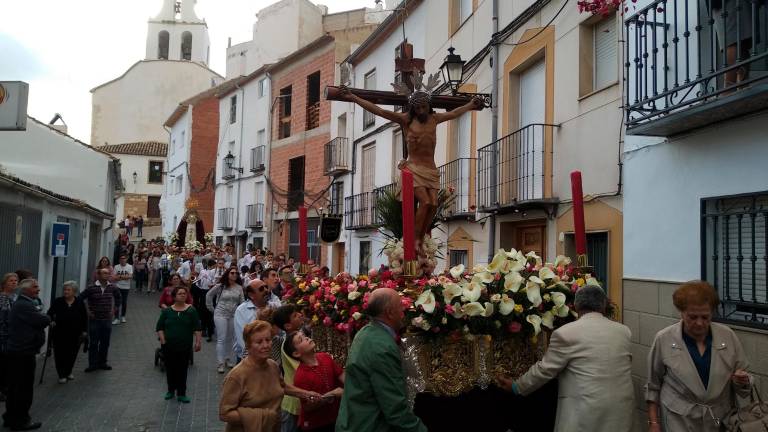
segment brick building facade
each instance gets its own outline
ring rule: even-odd
[[[206,231],[212,231],[214,222],[214,189],[211,182],[212,176],[214,175],[218,140],[219,116],[219,99],[212,95],[194,104],[192,111],[192,130],[190,148],[189,170],[190,188],[189,198],[196,200],[199,205],[197,211],[204,224]]]

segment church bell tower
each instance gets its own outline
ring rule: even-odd
[[[162,0],[162,7],[158,15],[148,21],[148,29],[146,47],[146,60],[168,60],[191,61],[201,63],[207,66],[209,64],[210,46],[207,25],[205,21],[197,17],[194,8],[197,0]]]

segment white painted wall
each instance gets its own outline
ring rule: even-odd
[[[765,144],[764,133],[768,115],[764,115],[731,122],[671,141],[658,140],[628,136],[626,141],[625,164],[626,193],[624,201],[624,277],[674,281],[690,280],[701,277],[700,247],[700,200],[704,198],[768,190],[768,170],[764,167],[768,157],[768,148]]]
[[[162,233],[166,234],[176,229],[178,223],[185,213],[185,203],[189,195],[189,174],[188,169],[191,151],[192,115],[193,106],[189,106],[185,112],[170,129],[170,137],[165,168],[167,172],[160,205],[162,220]],[[181,191],[177,193],[176,184],[180,176],[183,176]]]
[[[112,198],[107,175],[110,158],[105,154],[95,151],[86,144],[77,141],[67,135],[59,133],[48,126],[29,117],[26,131],[5,131],[0,134],[0,140],[4,148],[14,150],[4,152],[0,165],[5,172],[28,182],[67,196],[79,199],[98,209],[105,211],[110,208],[106,202]]]
[[[92,90],[92,122],[91,143],[96,146],[141,141],[154,141],[167,142],[168,134],[162,126],[164,122],[177,106],[179,102],[221,83],[221,77],[213,71],[198,63],[185,61],[144,60],[136,63],[120,77]]]
[[[210,62],[210,44],[207,26],[204,22],[196,23],[186,23],[177,21],[172,23],[150,21],[148,24],[146,48],[146,60],[153,60],[158,59],[159,49],[159,33],[166,30],[169,34],[168,60],[182,60],[181,52],[182,36],[184,32],[190,32],[192,36],[192,42],[191,61],[201,63],[207,66]]]

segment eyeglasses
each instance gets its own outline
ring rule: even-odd
[[[234,272],[229,272],[230,275],[236,275],[239,273],[232,271]]]

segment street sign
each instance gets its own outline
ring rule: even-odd
[[[0,130],[26,130],[28,91],[28,84],[20,81],[0,81]]]
[[[70,223],[53,222],[52,224],[50,242],[50,255],[53,257],[67,257],[69,250]]]

